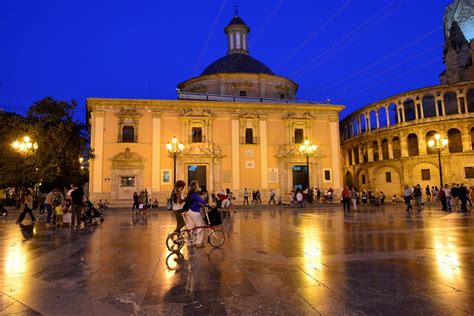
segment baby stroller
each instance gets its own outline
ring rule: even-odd
[[[93,205],[92,202],[88,201],[86,203],[86,209],[84,213],[82,214],[81,218],[81,222],[85,225],[91,225],[95,224],[102,223],[104,222],[103,213],[99,212]]]

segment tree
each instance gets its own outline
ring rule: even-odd
[[[69,103],[64,101],[57,101],[50,97],[47,97],[42,100],[35,103],[31,106],[27,114],[27,119],[32,123],[34,135],[39,147],[35,156],[36,169],[38,168],[38,177],[44,183],[63,188],[71,183],[82,184],[85,180],[85,176],[80,167],[79,157],[84,156],[87,150],[88,134],[85,124],[73,119],[74,110],[77,105],[75,101]]]

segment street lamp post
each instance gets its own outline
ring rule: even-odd
[[[440,134],[434,134],[434,139],[430,139],[428,142],[428,146],[434,150],[436,150],[438,155],[438,163],[440,178],[440,183],[441,189],[444,185],[443,184],[442,165],[441,156],[441,151],[443,151],[446,147],[448,143],[448,139],[444,138],[442,140]]]
[[[314,144],[313,144],[307,139],[305,139],[302,145],[300,145],[298,151],[306,157],[307,175],[307,187],[308,191],[310,187],[309,170],[309,158],[315,154],[318,148],[318,146]]]
[[[22,181],[21,190],[23,191],[25,183],[25,173],[26,163],[28,155],[33,153],[38,149],[38,145],[36,142],[32,142],[31,138],[29,136],[25,136],[20,140],[15,140],[11,145],[15,151],[19,153],[23,156],[24,162],[24,164],[22,172]]]
[[[173,159],[173,182],[175,185],[176,181],[176,162],[178,155],[184,150],[184,146],[181,142],[180,144],[178,140],[176,137],[173,137],[170,142],[168,142],[166,146],[168,151],[168,152]]]

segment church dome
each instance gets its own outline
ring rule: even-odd
[[[218,59],[211,64],[203,71],[201,75],[207,75],[223,73],[247,73],[264,74],[268,74],[273,75],[271,69],[261,62],[254,58],[249,55],[238,53],[233,53],[235,54],[230,54]]]

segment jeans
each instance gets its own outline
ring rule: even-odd
[[[21,223],[24,219],[27,213],[30,215],[33,222],[35,221],[35,218],[32,212],[32,209],[29,208],[25,205],[23,210],[19,217],[17,222]]]
[[[345,212],[347,210],[349,213],[350,209],[350,198],[343,198],[343,207]]]
[[[80,224],[80,217],[82,209],[83,206],[80,204],[72,204],[71,211],[72,215],[72,219],[71,226],[79,226]]]
[[[47,213],[47,223],[49,224],[51,220],[52,212],[52,205],[48,204],[45,204],[45,206]]]
[[[404,196],[406,208],[406,211],[408,211],[412,209],[411,202],[411,196]]]
[[[421,210],[422,206],[422,198],[421,196],[417,196],[415,197],[417,209],[420,210]]]

